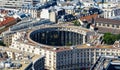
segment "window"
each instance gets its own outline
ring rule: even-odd
[[[32,53],[34,53],[34,50],[32,50]]]
[[[112,24],[112,27],[114,27],[114,24]]]
[[[117,26],[118,29],[119,27],[119,25],[115,25]]]
[[[107,52],[106,55],[110,55],[111,54]]]
[[[29,51],[29,49],[26,50]]]
[[[101,26],[101,23],[100,23],[97,25]]]
[[[104,26],[105,26],[104,22],[103,25]]]

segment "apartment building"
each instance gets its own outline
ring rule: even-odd
[[[101,18],[97,18],[95,21],[97,27],[101,27],[110,28],[115,28],[120,29],[120,21],[118,20],[111,19]]]
[[[4,0],[6,1],[3,0],[1,1],[0,2],[1,2],[0,5],[1,3],[0,7],[9,8],[16,8],[17,9],[22,7],[22,5],[29,4],[34,5],[40,2],[38,0],[36,3],[36,0]]]
[[[3,3],[2,7],[9,8],[20,8],[22,6],[23,2],[22,0],[6,0],[1,2]]]
[[[25,32],[20,31],[15,34],[14,35],[12,39],[12,45],[8,47],[11,47],[9,48],[20,50],[20,51],[32,53],[40,55],[44,55],[45,57],[45,69],[52,70],[69,70],[74,69],[74,70],[86,68],[84,69],[90,69],[90,68],[96,61],[99,57],[99,56],[104,55],[116,55],[116,56],[120,55],[120,51],[119,48],[115,48],[111,46],[95,46],[79,45],[66,47],[62,46],[61,47],[51,46],[40,44],[37,43],[33,41],[29,40],[29,35],[28,36]],[[28,33],[29,34],[29,31]]]
[[[101,16],[105,18],[112,18],[112,17],[120,15],[119,11],[120,13],[120,7],[118,3],[114,2],[108,2],[106,3],[102,3],[98,4],[99,6],[99,8],[101,8],[103,12]]]
[[[117,48],[113,49],[112,47],[104,47],[103,49],[103,46],[98,48],[96,47],[89,46],[89,47],[82,46],[70,47],[66,48],[68,47],[57,48],[53,47],[35,46],[31,45],[33,44],[29,44],[25,43],[27,44],[20,42],[14,41],[14,43],[9,47],[11,48],[23,51],[30,52],[34,53],[35,54],[45,55],[45,69],[52,70],[67,70],[85,68],[90,69],[90,68],[96,61],[99,57],[101,55],[116,55],[116,56],[120,55],[120,50]]]
[[[98,18],[95,20],[95,24],[98,29],[98,32],[103,33],[109,32],[115,34],[119,34],[120,32],[120,23],[119,25],[120,21],[118,20],[110,19],[102,18]]]

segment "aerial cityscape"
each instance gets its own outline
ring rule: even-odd
[[[0,70],[120,70],[120,0],[0,0]]]

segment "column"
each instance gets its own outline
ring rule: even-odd
[[[65,45],[67,45],[67,32],[65,32]]]
[[[60,34],[61,45],[63,45],[63,31],[61,31]]]
[[[83,35],[83,44],[85,44],[85,43],[86,39],[85,41],[86,37],[87,36]]]

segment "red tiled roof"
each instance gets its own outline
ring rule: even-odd
[[[5,25],[10,23],[11,22],[15,21],[16,19],[12,17],[5,17],[5,21],[4,19],[1,23],[0,21],[0,27],[4,26]]]
[[[92,21],[90,20],[98,18],[98,14],[92,14],[94,15],[90,15],[82,17],[79,19],[82,21],[86,20],[87,21]]]

